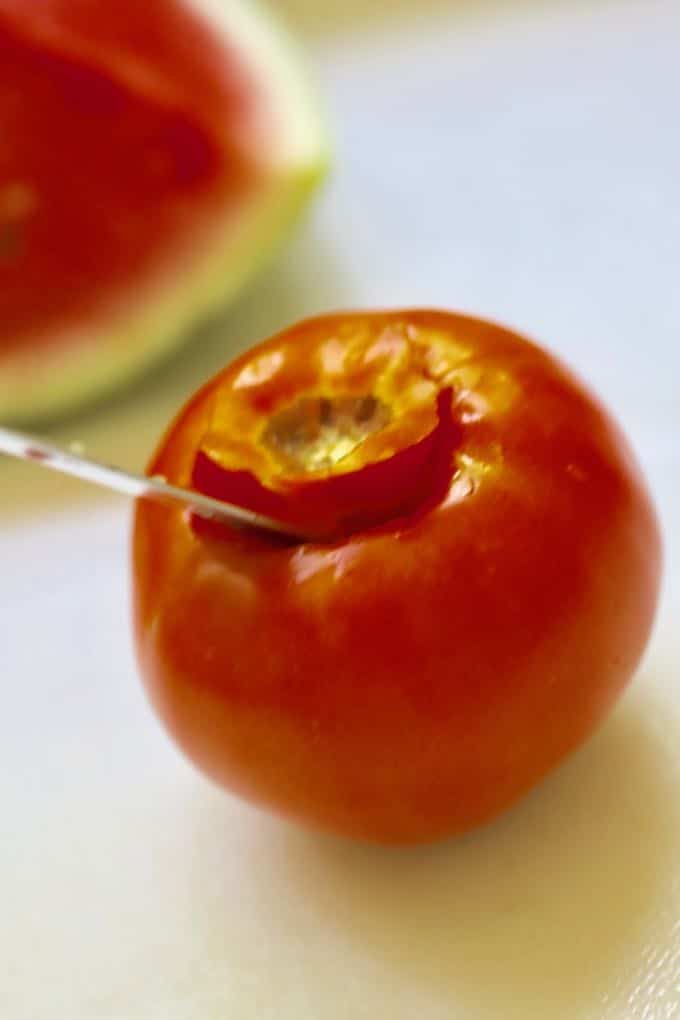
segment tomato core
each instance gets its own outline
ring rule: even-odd
[[[408,518],[443,495],[450,478],[452,458],[459,427],[452,414],[453,387],[428,374],[422,346],[403,333],[385,331],[380,337],[348,337],[342,347],[345,371],[338,378],[310,370],[309,359],[302,363],[300,352],[276,351],[246,359],[237,374],[228,376],[216,392],[208,426],[199,442],[192,473],[193,487],[206,494],[277,519],[312,539],[327,541]]]
[[[272,417],[262,435],[262,442],[283,460],[307,472],[332,469],[351,453],[369,436],[382,430],[392,419],[392,409],[372,394],[367,396],[336,398],[301,398],[292,405]]]

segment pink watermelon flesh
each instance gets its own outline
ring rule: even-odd
[[[0,350],[0,354],[29,345],[54,343],[70,327],[106,316],[144,279],[188,247],[213,220],[229,218],[258,186],[260,174],[256,159],[242,142],[248,125],[254,118],[267,119],[258,89],[236,55],[194,13],[172,0],[116,0],[111,4],[85,0],[0,0]]]

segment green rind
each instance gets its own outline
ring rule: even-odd
[[[244,209],[238,226],[229,225],[221,235],[212,239],[200,257],[190,259],[190,266],[147,281],[130,283],[138,288],[125,310],[99,328],[94,320],[84,326],[79,335],[74,332],[0,358],[0,422],[15,425],[42,424],[93,403],[133,381],[187,339],[193,328],[227,305],[262,268],[298,218],[329,167],[330,149],[321,117],[312,100],[313,93],[300,70],[300,59],[283,31],[245,0],[222,4],[227,12],[225,26],[231,35],[234,17],[242,18],[247,28],[246,59],[257,51],[271,60],[268,66],[271,88],[290,98],[290,111],[284,111],[284,125],[290,125],[292,146],[287,153],[285,131],[266,188]],[[193,0],[198,9],[215,8],[215,0]]]

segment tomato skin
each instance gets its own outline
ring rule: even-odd
[[[283,336],[287,357],[303,359],[311,344],[341,328],[401,325],[444,332],[473,352],[462,365],[469,389],[461,388],[462,436],[448,497],[422,515],[325,545],[284,546],[249,532],[211,538],[195,532],[184,514],[149,504],[137,505],[134,528],[134,618],[139,664],[152,701],[175,741],[202,770],[232,791],[309,824],[367,841],[410,844],[445,837],[484,822],[512,804],[589,736],[630,679],[648,640],[658,596],[661,550],[656,516],[636,463],[615,423],[578,381],[545,352],[499,326],[446,312],[408,311],[330,316],[300,324]],[[253,356],[251,352],[197,394],[170,427],[148,470],[187,485],[215,391]],[[276,336],[257,352],[282,346]]]

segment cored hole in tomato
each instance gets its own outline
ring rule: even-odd
[[[303,397],[271,418],[261,436],[261,442],[279,456],[302,471],[313,472],[334,469],[369,436],[384,429],[392,417],[391,409],[371,393],[365,396],[325,397]]]
[[[449,388],[433,393],[430,405],[420,404],[399,414],[374,395],[303,396],[271,416],[247,450],[242,439],[232,440],[227,432],[212,430],[204,436],[193,465],[192,484],[200,492],[246,508],[290,525],[292,530],[318,541],[331,541],[411,517],[435,505],[443,497],[450,483],[453,454],[460,430],[452,415],[452,392]],[[212,537],[225,537],[228,532],[224,525],[194,520],[194,530]]]

